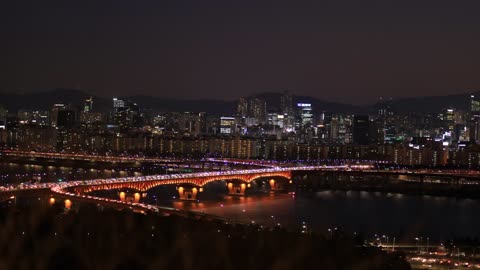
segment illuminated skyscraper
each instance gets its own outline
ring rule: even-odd
[[[205,113],[203,112],[199,113],[186,112],[179,114],[178,120],[178,124],[179,130],[183,133],[185,133],[196,136],[206,132],[205,123]]]
[[[480,117],[476,115],[475,115],[470,119],[469,130],[469,138],[470,142],[478,144],[480,143]]]
[[[377,112],[377,117],[379,118],[386,119],[391,116],[393,115],[392,106],[392,99],[390,98],[386,99],[382,98],[380,98],[378,103],[376,104]]]
[[[262,124],[266,123],[267,119],[266,110],[266,103],[265,101],[255,97],[243,98],[243,97],[239,99],[237,106],[237,116],[244,118],[250,118],[248,122],[252,121],[256,124]]]
[[[54,105],[52,109],[51,116],[51,120],[50,122],[53,127],[57,127],[57,123],[58,115],[59,111],[60,111],[66,108],[67,107],[63,104],[54,104]]]
[[[6,125],[7,121],[6,121],[8,113],[8,112],[9,111],[4,108],[0,106],[0,129],[5,129],[6,127]]]
[[[248,101],[248,116],[256,119],[257,124],[261,124],[266,122],[266,102],[258,98],[250,98]]]
[[[470,94],[470,112],[473,114],[480,114],[480,95],[476,95],[472,94],[471,96]]]
[[[449,131],[453,131],[455,126],[455,110],[452,108],[448,108],[444,113],[444,120],[446,127],[448,130]]]
[[[312,104],[308,103],[297,103],[297,108],[299,117],[299,121],[297,126],[300,128],[305,128],[313,125],[313,117]]]
[[[234,134],[236,129],[235,127],[236,125],[236,121],[234,117],[221,117],[220,120],[220,133],[223,134]]]
[[[93,99],[94,98],[90,97],[88,98],[84,101],[82,111],[85,112],[92,112],[93,108]]]
[[[289,115],[293,115],[293,96],[287,91],[286,91],[281,95],[280,102],[280,108],[282,113]]]
[[[116,108],[114,102],[114,123],[120,127],[120,128],[125,129],[132,127],[139,127],[142,121],[139,108],[137,104],[129,101],[117,100]]]
[[[476,143],[480,143],[480,95],[477,95],[474,94],[470,95],[470,111],[469,132],[469,136],[470,142]]]
[[[238,102],[237,107],[237,115],[241,117],[246,117],[248,113],[248,103],[246,98],[242,97],[241,97]]]
[[[113,109],[114,113],[117,113],[119,109],[120,108],[124,108],[125,106],[125,101],[121,99],[115,98],[113,98]]]

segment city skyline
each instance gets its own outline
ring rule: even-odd
[[[230,110],[224,114],[192,110],[169,110],[150,108],[140,101],[114,97],[107,100],[99,100],[100,106],[96,105],[96,99],[90,96],[76,96],[75,100],[61,101],[47,97],[48,109],[22,109],[10,111],[0,106],[0,142],[2,146],[13,149],[44,151],[64,151],[76,153],[117,153],[138,151],[152,155],[181,156],[220,156],[232,158],[245,158],[283,160],[374,159],[380,162],[386,161],[409,166],[419,165],[428,166],[465,166],[472,168],[479,166],[480,124],[479,116],[480,96],[475,94],[460,96],[463,105],[456,107],[445,106],[431,112],[419,112],[397,109],[393,101],[389,100],[379,103],[368,112],[331,111],[317,103],[311,103],[288,92],[268,97],[251,96],[238,99],[235,103],[228,103]],[[107,108],[99,108],[107,104]]]

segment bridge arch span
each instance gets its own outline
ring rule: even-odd
[[[190,178],[168,179],[162,179],[158,180],[150,179],[147,176],[145,181],[139,181],[106,183],[95,185],[82,185],[74,187],[73,191],[78,194],[101,190],[124,189],[130,189],[137,190],[140,192],[147,192],[148,190],[161,185],[188,185],[201,188],[207,184],[216,181],[226,181],[230,180],[235,181],[240,181],[248,184],[258,179],[263,178],[279,177],[287,179],[291,179],[291,171],[281,171],[277,172],[244,174],[236,175],[219,175],[202,177]]]

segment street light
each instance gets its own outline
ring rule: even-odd
[[[460,254],[460,252],[459,247],[457,247],[457,259],[460,264],[459,258]]]
[[[9,198],[12,199],[14,200],[15,207],[17,202],[16,196],[13,195]]]
[[[277,221],[274,216],[270,216],[271,219],[272,217],[272,219],[274,229],[277,223]]]
[[[426,251],[428,255],[429,253],[429,237],[427,237],[427,250]]]
[[[388,246],[389,239],[388,236],[384,235],[381,236],[383,237],[381,238],[386,239],[386,246]]]
[[[308,227],[305,221],[303,222],[302,223],[302,233],[308,234],[309,233],[308,228]]]

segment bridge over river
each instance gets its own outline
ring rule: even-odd
[[[189,214],[204,215],[199,213],[193,213],[177,209],[145,204],[140,202],[140,198],[150,189],[163,185],[176,185],[179,199],[184,200],[196,200],[207,184],[216,181],[222,181],[226,183],[229,194],[241,196],[246,196],[245,191],[250,187],[252,182],[258,179],[266,180],[272,192],[284,190],[290,184],[295,184],[293,173],[321,172],[330,173],[344,173],[358,175],[405,175],[419,177],[445,177],[455,179],[466,179],[470,182],[478,184],[480,173],[474,171],[436,170],[375,170],[372,165],[348,165],[328,166],[324,165],[310,166],[298,166],[271,162],[247,160],[210,159],[209,162],[244,164],[242,165],[255,167],[251,169],[244,169],[173,174],[115,178],[48,183],[25,183],[0,187],[0,199],[4,200],[24,196],[48,196],[50,203],[54,203],[62,200],[68,210],[74,203],[86,202],[113,208],[122,209],[128,208],[145,213],[152,212],[160,212],[166,214],[176,213],[185,215]],[[92,192],[102,190],[120,190],[119,195],[117,199],[106,198],[92,195]],[[127,199],[123,190],[135,190],[135,195],[133,199]],[[112,161],[123,160],[112,157]],[[72,158],[69,154],[63,158]]]

